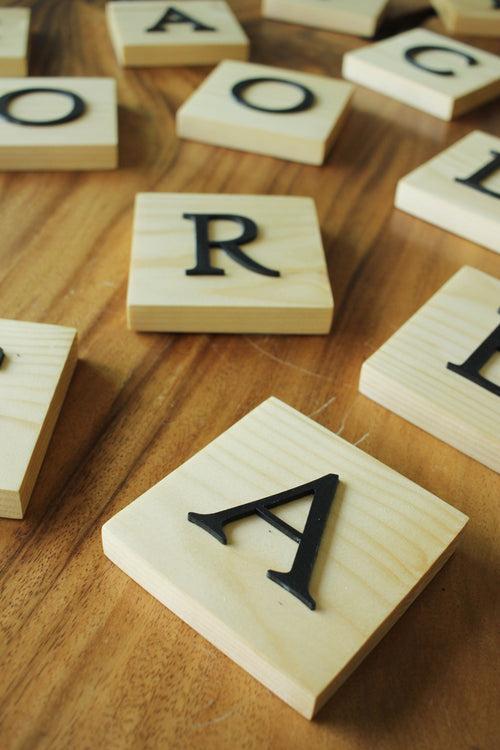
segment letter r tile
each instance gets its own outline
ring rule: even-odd
[[[347,79],[435,116],[444,120],[451,120],[478,106],[496,98],[500,93],[500,57],[456,40],[420,28],[399,34],[388,39],[345,54],[343,62],[343,76]]]
[[[473,131],[451,146],[401,179],[398,184],[395,202],[396,207],[410,214],[483,246],[500,253],[500,138],[480,131]]]
[[[365,395],[421,428],[499,473],[500,470],[500,280],[470,267],[463,267],[377,351],[363,364],[359,389]]]
[[[273,156],[303,163],[318,165],[323,163],[345,119],[353,89],[351,84],[332,78],[264,65],[226,60],[218,65],[177,112],[176,129],[180,137],[210,144]]]
[[[271,397],[106,523],[102,530],[104,553],[122,570],[200,634],[306,718],[311,718],[391,627],[453,552],[467,521],[467,516],[277,399]]]
[[[153,193],[138,195],[136,199],[127,305],[129,327],[135,330],[180,332],[325,334],[329,332],[333,313],[333,300],[315,205],[312,199],[299,197]]]

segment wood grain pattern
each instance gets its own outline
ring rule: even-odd
[[[80,358],[24,521],[0,521],[0,746],[9,750],[84,750],[107,747],[117,750],[212,750],[280,748],[323,750],[463,750],[495,748],[500,729],[497,708],[500,697],[496,664],[498,628],[498,475],[358,393],[360,365],[464,264],[499,277],[499,255],[393,208],[397,180],[476,128],[500,137],[500,106],[494,101],[449,124],[366,89],[357,89],[343,130],[322,169],[176,139],[174,129],[175,111],[206,77],[207,68],[124,70],[118,65],[107,33],[102,0],[34,0],[22,4],[33,8],[31,74],[45,76],[117,76],[119,97],[120,169],[111,172],[1,174],[0,316],[78,327]],[[122,574],[102,555],[101,525],[270,395],[275,395],[468,515],[471,519],[456,554],[312,722],[304,720]],[[336,304],[335,324],[329,337],[138,334],[126,329],[126,294],[135,193],[152,191],[307,195],[316,199]],[[365,44],[357,38],[262,20],[258,0],[233,0],[231,4],[252,42],[252,60],[339,78],[343,54]],[[467,41],[498,55],[499,40],[467,37]],[[441,34],[443,27],[436,17],[426,25]]]
[[[433,5],[439,14],[448,32],[455,34],[465,34],[477,36],[489,36],[497,38],[500,36],[500,17],[499,8],[495,6],[494,0],[432,0]]]
[[[457,179],[466,179],[493,162],[493,153],[500,153],[500,138],[476,130],[401,179],[398,184],[395,200],[396,207],[446,230],[500,253],[500,170],[495,170],[479,184],[497,195],[490,195],[458,182]]]
[[[5,78],[0,79],[0,96],[28,89],[54,89],[54,92],[33,92],[22,95],[11,102],[7,110],[16,118],[29,122],[58,120],[71,112],[74,105],[72,100],[62,92],[68,91],[80,97],[85,106],[84,112],[77,118],[68,122],[43,125],[20,124],[0,117],[0,169],[18,171],[98,170],[116,168],[118,159],[118,135],[116,89],[115,81],[110,79],[87,77],[30,77],[27,83],[25,79]]]
[[[11,76],[26,76],[28,71],[29,28],[30,24],[30,10],[26,8],[0,8],[0,76],[4,77]]]
[[[176,131],[179,137],[251,152],[268,155],[308,164],[319,165],[323,163],[346,118],[353,87],[347,82],[280,68],[236,61],[224,61],[218,65],[191,97],[179,109],[176,116]],[[286,110],[303,102],[304,94],[288,81],[307,87],[314,97],[311,107],[303,111],[290,113],[268,112],[248,107],[234,98],[231,93],[234,86],[241,81],[272,77],[278,81],[257,83],[249,87],[243,95],[245,101],[258,107]]]
[[[286,196],[202,195],[157,193],[138,195],[136,199],[127,303],[128,323],[133,330],[179,332],[328,334],[332,323],[333,300],[315,204],[311,199]],[[194,221],[184,218],[184,214],[231,214],[248,218],[257,225],[257,239],[240,247],[250,260],[279,273],[279,277],[264,276],[239,265],[218,248],[210,251],[210,264],[224,272],[224,276],[189,276],[185,271],[196,266],[196,229]],[[233,221],[210,221],[209,238],[213,241],[241,236],[241,227]]]
[[[262,10],[264,17],[272,19],[321,28],[334,31],[368,37],[374,36],[383,13],[389,0],[359,0],[354,3],[349,0],[263,0]]]
[[[67,327],[36,324],[0,319],[0,339],[4,356],[0,370],[0,517],[22,518],[27,506],[39,471],[76,364],[77,356],[76,331]]]
[[[454,550],[467,521],[466,516],[277,399],[268,399],[102,527],[103,547],[107,556],[155,597],[304,716],[311,719],[411,603]],[[328,474],[339,475],[339,483],[311,580],[311,593],[319,607],[313,612],[267,578],[265,570],[289,571],[296,553],[296,543],[255,516],[226,527],[230,543],[225,547],[187,520],[189,512],[210,514],[309,483]],[[277,516],[296,529],[303,530],[311,499],[307,497],[277,509]]]
[[[195,29],[192,23],[171,23],[165,26],[165,30],[156,32],[147,31],[161,20],[169,6],[162,0],[152,0],[133,2],[122,0],[107,3],[106,12],[111,39],[118,59],[122,65],[134,67],[149,66],[211,65],[225,59],[247,60],[249,53],[248,38],[227,3],[220,0],[187,0],[181,0],[171,7],[198,23],[207,26],[206,30]]]
[[[498,313],[500,298],[500,280],[466,266],[455,275],[399,330],[376,352],[364,364],[361,371],[360,388],[361,392],[500,473],[500,397],[447,369],[447,363],[462,364],[499,325]],[[494,357],[482,374],[494,383],[498,382],[500,374],[499,360]]]
[[[345,78],[445,120],[451,120],[486,102],[496,98],[500,93],[500,56],[492,55],[472,46],[423,29],[413,29],[359,50],[347,53],[343,63],[343,74]],[[405,59],[405,52],[410,48],[444,46],[445,50],[424,50],[418,56],[417,63],[438,71],[452,71],[451,75],[435,74],[421,68]],[[459,55],[469,55],[476,60],[476,64],[468,64]],[[451,53],[446,49],[457,51],[458,55]]]

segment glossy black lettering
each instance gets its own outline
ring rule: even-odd
[[[302,602],[313,611],[316,607],[316,603],[309,591],[309,585],[325,528],[336,492],[339,480],[338,475],[329,474],[311,482],[259,500],[209,514],[189,513],[188,520],[199,526],[225,545],[227,540],[224,530],[225,525],[254,515],[258,516],[294,541],[299,545],[290,571],[286,572],[268,570],[267,575],[270,579]],[[313,494],[313,498],[303,532],[298,531],[270,511],[273,508]]]

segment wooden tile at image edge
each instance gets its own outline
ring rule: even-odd
[[[27,506],[66,394],[77,360],[77,334],[75,329],[61,326],[0,319],[0,345],[4,351],[5,357],[0,368],[0,517],[22,518]]]
[[[500,397],[447,368],[448,363],[461,365],[499,325],[500,280],[473,268],[465,266],[449,279],[416,313],[362,365],[360,380],[360,392],[398,415],[495,471],[500,472]]]
[[[104,552],[115,564],[184,621],[305,717],[312,717],[396,621],[452,553],[468,519],[462,513],[280,401],[271,397],[105,524],[102,531]],[[207,532],[187,520],[187,512],[210,513],[258,499],[307,483],[328,473],[338,474],[340,479],[311,579],[311,593],[318,603],[315,612],[266,577],[267,569],[289,571],[298,545],[255,515],[225,527],[229,543],[223,546]],[[286,522],[301,530],[310,506],[306,499],[286,505]],[[235,599],[235,584],[241,597]]]

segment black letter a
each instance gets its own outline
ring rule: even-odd
[[[166,26],[170,24],[192,24],[194,31],[215,31],[215,29],[204,24],[178,10],[173,7],[169,7],[162,17],[158,21],[155,25],[148,29],[147,32],[166,32]]]
[[[287,572],[267,571],[267,576],[314,611],[317,606],[309,591],[309,585],[322,538],[336,491],[339,479],[338,475],[329,474],[311,482],[259,500],[210,514],[188,513],[188,520],[201,527],[223,544],[228,543],[223,527],[227,524],[255,514],[299,544],[291,570]],[[272,513],[270,509],[304,497],[313,493],[312,502],[303,532],[298,531]]]
[[[500,324],[485,340],[468,358],[463,364],[459,365],[451,363],[447,363],[447,368],[480,386],[498,396],[500,396],[500,386],[489,380],[480,374],[480,371],[492,357],[495,352],[500,352]]]

